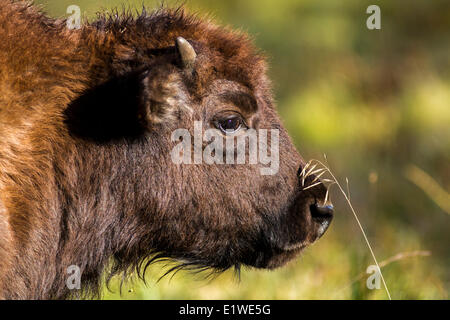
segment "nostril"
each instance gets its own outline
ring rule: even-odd
[[[313,219],[320,219],[331,220],[331,219],[333,215],[334,209],[332,205],[320,206],[316,204],[312,205],[311,205],[310,209],[311,213]]]
[[[316,239],[320,238],[325,232],[328,228],[330,224],[333,217],[333,213],[334,209],[332,205],[320,206],[316,204],[312,205],[311,205],[310,209],[312,220],[317,223],[316,235]]]

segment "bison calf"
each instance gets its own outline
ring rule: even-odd
[[[128,14],[105,16],[76,30],[67,29],[65,21],[48,18],[28,3],[6,0],[0,0],[0,299],[60,299],[70,297],[71,293],[66,283],[69,266],[76,266],[80,272],[82,293],[97,294],[106,267],[112,265],[111,274],[137,270],[142,275],[148,262],[163,258],[178,260],[178,267],[205,268],[221,271],[241,264],[261,268],[274,268],[282,265],[323,234],[332,218],[332,206],[325,202],[326,189],[312,174],[301,184],[298,175],[305,164],[282,126],[275,110],[263,56],[256,50],[247,36],[185,13],[183,9],[162,9],[135,17]],[[174,129],[184,128],[193,135],[194,123],[201,123],[203,130],[216,128],[224,140],[234,139],[251,130],[277,130],[279,167],[274,174],[264,175],[259,172],[264,163],[175,163],[171,156]],[[200,139],[200,149],[205,148],[206,141]]]

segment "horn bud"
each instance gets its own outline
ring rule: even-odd
[[[193,70],[195,62],[197,55],[194,49],[190,43],[185,39],[182,37],[177,37],[175,43],[177,49],[181,59],[184,69],[191,71]]]

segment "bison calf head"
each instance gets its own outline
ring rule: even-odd
[[[43,135],[49,135],[50,158],[40,159],[46,165],[36,166],[35,170],[49,170],[51,179],[44,181],[39,199],[52,214],[41,212],[28,213],[49,220],[36,226],[28,216],[29,228],[40,228],[39,234],[53,234],[39,239],[41,246],[22,236],[23,246],[42,252],[36,259],[52,256],[54,276],[48,278],[54,283],[70,264],[80,266],[84,282],[96,282],[111,254],[115,259],[115,271],[127,270],[131,267],[140,269],[146,259],[173,258],[186,267],[212,268],[222,270],[242,264],[263,268],[274,268],[282,265],[324,234],[332,218],[332,206],[325,202],[326,189],[313,174],[302,180],[299,176],[305,165],[280,122],[275,110],[264,60],[245,35],[212,25],[208,22],[186,15],[180,10],[163,10],[149,15],[145,13],[141,17],[104,18],[79,30],[61,32],[67,38],[60,54],[66,54],[71,63],[63,66],[66,77],[55,77],[53,87],[39,94],[42,100],[52,103],[37,112],[53,120],[46,120],[51,129],[36,131]],[[61,292],[54,284],[46,287],[48,295],[60,296]],[[212,150],[207,132],[214,132],[214,141],[223,141]],[[12,232],[19,227],[18,219],[10,218]],[[250,145],[256,141],[256,161],[249,161],[255,150]],[[242,149],[237,142],[241,136],[246,143]],[[268,162],[261,159],[261,151],[267,152]],[[35,126],[44,128],[35,115]],[[209,150],[210,160],[205,159],[205,150]],[[11,207],[9,215],[18,215]],[[45,242],[55,241],[43,249]],[[57,37],[49,31],[46,37]],[[236,161],[243,155],[244,162]]]
[[[324,202],[326,190],[322,184],[308,188],[316,179],[312,174],[301,184],[299,173],[305,164],[293,146],[274,109],[263,59],[244,36],[203,24],[172,13],[150,19],[171,19],[175,25],[168,25],[163,43],[155,46],[151,26],[142,31],[144,36],[140,39],[130,31],[128,36],[122,35],[123,46],[132,46],[132,41],[138,41],[139,47],[127,47],[127,57],[116,60],[116,76],[85,94],[72,103],[66,111],[68,127],[71,133],[87,141],[85,152],[103,158],[105,150],[98,145],[107,145],[115,149],[107,158],[118,157],[115,163],[94,165],[100,176],[113,184],[115,178],[122,188],[109,191],[115,202],[132,204],[128,211],[120,212],[127,219],[131,219],[134,228],[127,231],[132,243],[115,253],[119,261],[130,261],[157,252],[157,257],[169,257],[182,261],[182,266],[212,267],[222,270],[241,263],[257,267],[271,268],[280,266],[324,233],[332,217],[332,207]],[[257,145],[264,148],[278,142],[278,150],[272,151],[276,169],[270,174],[261,174],[268,164],[249,162],[250,147],[244,149],[247,162],[226,161],[224,155],[231,150],[227,141],[232,140],[231,149],[237,153],[237,140],[251,129],[258,133],[261,129],[275,131],[277,140]],[[215,148],[214,161],[206,161],[202,157],[209,141],[204,133],[212,128],[216,130],[215,140],[222,139],[223,149]],[[174,157],[179,140],[184,143],[180,156],[183,160],[178,162]],[[173,135],[181,128],[187,135]],[[134,66],[124,73],[124,66]],[[113,207],[116,212],[121,205]]]

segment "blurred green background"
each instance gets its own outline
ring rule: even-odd
[[[351,200],[367,233],[393,299],[447,299],[450,280],[450,195],[450,2],[446,0],[425,1],[421,0],[372,1],[350,0],[270,0],[220,1],[196,0],[184,2],[187,8],[203,14],[212,14],[217,22],[247,31],[268,55],[278,108],[284,122],[304,159],[322,159],[325,153],[332,170],[344,186],[348,177]],[[384,288],[371,290],[366,287],[366,268],[374,262],[356,222],[342,194],[333,186],[331,194],[336,208],[334,224],[319,242],[286,267],[273,271],[244,269],[238,282],[231,270],[210,281],[200,276],[182,272],[155,282],[164,272],[164,265],[154,265],[147,274],[148,286],[137,280],[124,286],[120,296],[117,279],[111,283],[111,291],[104,289],[105,299],[387,299]],[[54,17],[67,17],[66,7],[77,4],[88,19],[94,19],[96,11],[125,6],[156,8],[161,1],[40,0],[44,10]],[[376,3],[381,9],[381,30],[368,30],[366,26],[366,7]],[[180,5],[180,1],[165,1],[169,5]]]

